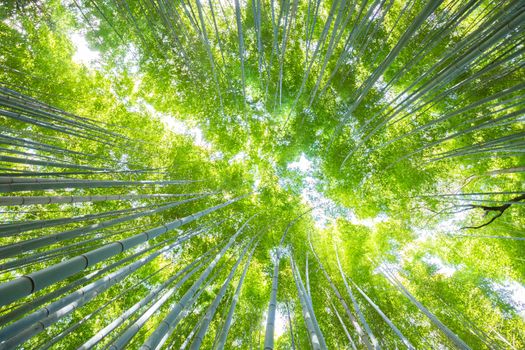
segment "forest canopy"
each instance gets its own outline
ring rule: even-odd
[[[525,349],[525,7],[522,0],[447,0],[0,0],[0,349],[402,349]]]

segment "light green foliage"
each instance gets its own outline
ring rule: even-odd
[[[225,207],[110,256],[80,272],[60,276],[57,282],[0,308],[0,346],[10,346],[2,332],[34,312],[199,229],[203,231],[148,262],[46,327],[15,344],[24,348],[74,349],[80,346],[170,278],[201,257],[203,265],[167,297],[182,275],[100,340],[93,348],[108,347],[164,295],[166,299],[124,346],[139,349],[197,280],[232,235],[255,215],[184,308],[176,328],[163,343],[166,349],[189,348],[206,312],[249,240],[258,234],[258,242],[239,293],[235,293],[249,254],[242,259],[203,337],[201,349],[215,348],[220,332],[227,328],[226,349],[263,349],[276,252],[281,249],[274,349],[293,349],[303,349],[311,347],[289,256],[293,257],[328,349],[366,349],[367,336],[338,268],[335,251],[360,310],[382,349],[406,348],[402,340],[357,289],[358,285],[416,349],[456,348],[455,335],[473,349],[525,349],[525,228],[524,39],[524,11],[521,1],[360,1],[274,0],[162,1],[37,0],[0,2],[0,196],[55,196],[158,195],[146,198],[7,206],[0,206],[0,293],[8,282],[207,209],[243,195]],[[16,244],[93,225],[191,197],[181,195],[203,193],[211,195],[100,229],[96,228],[18,252]],[[13,190],[9,182],[29,179],[135,181],[126,185]],[[51,220],[129,209],[129,212],[57,224],[13,234],[7,228],[36,220]],[[90,64],[79,59],[85,43],[96,57]],[[233,297],[238,297],[230,327],[224,327]],[[195,180],[195,182],[141,184],[137,181]],[[14,332],[19,337],[28,326],[49,320],[47,315]],[[105,170],[80,170],[75,165]],[[16,249],[7,258],[3,249]]]

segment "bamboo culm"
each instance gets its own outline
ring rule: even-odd
[[[107,244],[99,248],[73,258],[18,278],[0,285],[0,306],[7,305],[14,301],[22,298],[57,282],[61,281],[86,269],[87,268],[116,255],[126,250],[143,243],[176,228],[193,221],[212,212],[227,206],[245,197],[245,195],[233,199],[205,210],[199,212],[146,231],[122,240]]]
[[[179,301],[161,322],[150,336],[149,336],[139,349],[144,350],[151,350],[156,349],[166,334],[170,334],[178,323],[177,319],[180,313],[184,310],[192,296],[193,296],[204,281],[211,273],[225,253],[231,246],[239,235],[243,232],[245,228],[253,217],[252,215],[229,240],[206,269],[199,277],[199,278],[185,294],[184,294]]]

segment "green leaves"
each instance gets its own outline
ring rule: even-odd
[[[2,228],[17,228],[1,240],[0,274],[4,283],[127,239],[247,193],[251,195],[186,225],[189,231],[173,230],[107,260],[99,271],[88,268],[0,311],[2,327],[108,273],[139,260],[142,249],[155,251],[192,230],[203,230],[173,250],[163,253],[30,339],[24,346],[37,347],[45,344],[68,349],[81,345],[156,288],[218,244],[224,244],[250,216],[245,238],[225,252],[212,276],[185,297],[185,309],[172,336],[161,341],[176,347],[191,343],[206,310],[217,299],[201,348],[214,348],[228,318],[231,322],[225,348],[256,348],[264,336],[273,269],[272,253],[279,246],[294,259],[294,271],[286,259],[281,260],[276,306],[274,349],[291,348],[290,326],[282,305],[290,305],[295,348],[311,348],[309,333],[317,326],[302,318],[301,307],[316,318],[327,348],[367,347],[365,322],[383,349],[395,348],[408,341],[416,348],[453,347],[454,338],[445,327],[472,348],[523,348],[525,343],[522,300],[524,277],[523,252],[524,202],[518,199],[524,193],[523,118],[523,11],[520,2],[344,1],[153,1],[47,0],[3,5],[0,11],[0,177],[2,182]],[[139,349],[197,280],[190,277],[152,315],[148,315],[128,346]],[[260,234],[262,238],[247,266],[245,282],[236,290],[242,271],[236,271],[220,299],[215,298],[248,239]],[[122,220],[119,215],[140,207],[160,208],[175,199],[161,195],[212,193],[204,199]],[[110,344],[157,300],[155,295],[98,342],[100,349]],[[418,303],[413,303],[380,273],[387,269]],[[92,65],[81,59],[83,38],[99,59]],[[345,294],[344,275],[363,290],[352,297]],[[305,276],[307,255],[310,292],[292,277]],[[303,158],[311,162],[305,171],[289,165]],[[424,310],[431,312],[441,323],[430,322]],[[338,267],[333,244],[337,244],[342,272]],[[312,257],[309,236],[320,261]],[[110,219],[95,215],[113,211]],[[113,228],[104,224],[105,220],[116,220]],[[127,186],[108,186],[124,180]],[[508,205],[503,211],[485,210]],[[169,180],[197,180],[178,184]],[[90,180],[108,185],[90,186]],[[134,292],[124,292],[138,282]]]

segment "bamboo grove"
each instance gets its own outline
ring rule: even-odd
[[[133,0],[0,0],[0,349],[456,349],[525,349],[525,112],[525,5],[523,1],[445,0]]]

